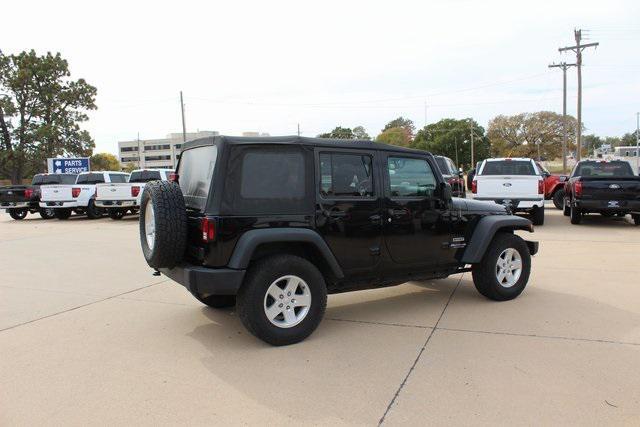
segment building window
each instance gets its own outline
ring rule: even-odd
[[[121,162],[125,163],[128,162],[135,162],[139,161],[139,158],[137,157],[122,157],[121,160]]]
[[[161,144],[157,145],[149,145],[145,146],[145,151],[151,151],[166,150],[170,149],[170,144]]]
[[[145,156],[145,161],[153,161],[166,160],[170,160],[172,156],[168,155],[159,155],[157,156]]]
[[[183,144],[176,144],[173,146],[177,149],[180,149],[182,145]]]
[[[138,151],[138,147],[122,147],[121,150],[121,152],[129,152]]]

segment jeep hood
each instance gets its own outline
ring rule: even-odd
[[[453,197],[453,208],[463,211],[478,212],[490,213],[495,214],[507,214],[507,211],[505,207],[494,202],[490,201],[478,201],[473,199],[469,199],[457,198]]]

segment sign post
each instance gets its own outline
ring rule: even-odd
[[[53,173],[57,174],[66,173],[70,173],[77,174],[83,172],[90,172],[90,159],[87,157],[82,157],[80,158],[48,158],[47,161],[48,169],[48,173]]]

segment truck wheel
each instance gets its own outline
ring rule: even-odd
[[[632,214],[632,218],[634,222],[635,225],[638,226],[640,225],[640,214]]]
[[[142,197],[139,224],[140,241],[145,259],[151,268],[173,268],[183,259],[186,247],[187,237],[187,217],[184,199],[179,185],[173,182],[163,181],[153,181],[146,185]]]
[[[531,260],[528,248],[523,239],[511,233],[498,232],[484,254],[482,262],[473,266],[472,275],[475,287],[483,296],[496,301],[502,301],[514,299],[523,291],[527,284],[531,267]]]
[[[28,212],[26,209],[10,209],[9,214],[13,220],[21,220],[25,218]]]
[[[571,224],[581,224],[582,214],[579,208],[575,207],[571,206],[573,207],[570,207],[570,220]]]
[[[87,207],[86,214],[89,219],[97,219],[103,216],[104,212],[104,210],[95,206],[94,200],[90,200],[88,205]]]
[[[125,215],[125,211],[112,209],[113,210],[109,210],[108,214],[110,218],[114,220],[118,220],[122,219]]]
[[[213,295],[203,296],[200,294],[194,293],[193,295],[197,300],[206,305],[213,308],[223,308],[232,307],[236,305],[236,295]]]
[[[544,223],[545,211],[544,206],[542,207],[534,207],[531,214],[531,219],[533,224],[536,225],[543,225]]]
[[[557,209],[562,210],[563,208],[564,199],[565,193],[563,189],[559,189],[553,194],[552,199],[553,203],[556,208]]]
[[[55,217],[55,209],[45,208],[39,208],[38,211],[39,215],[44,219],[51,219]]]
[[[256,337],[274,346],[288,345],[302,341],[314,331],[322,319],[326,308],[327,292],[325,281],[319,270],[307,260],[293,255],[278,255],[262,259],[252,264],[237,297],[237,312],[244,326]]]
[[[71,215],[71,209],[65,208],[61,208],[59,209],[54,209],[54,214],[57,219],[62,220],[68,220]]]

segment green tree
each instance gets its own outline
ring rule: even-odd
[[[95,109],[96,88],[90,85],[82,79],[71,80],[67,61],[62,58],[59,53],[39,56],[32,50],[15,55],[5,55],[0,51],[0,147],[0,174],[10,178],[13,183],[19,183],[23,177],[44,169],[45,158],[63,155],[86,156],[92,153],[94,143],[88,132],[80,129],[80,124],[88,119],[85,111]]]
[[[134,170],[138,169],[138,168],[134,163],[130,162],[123,164],[122,166],[122,170],[125,172],[130,173]]]
[[[638,131],[634,131],[630,133],[625,133],[621,139],[619,146],[636,146],[637,143],[636,138],[636,132]]]
[[[120,171],[121,167],[120,163],[117,157],[112,154],[108,153],[98,153],[90,156],[91,169],[95,171]]]
[[[324,138],[345,139],[356,139],[352,129],[350,128],[346,128],[338,126],[331,131],[332,132],[324,133],[317,136],[320,138]]]
[[[408,133],[406,128],[398,127],[393,127],[385,130],[377,136],[376,141],[392,145],[408,147],[411,142],[411,135]]]
[[[353,128],[353,133],[355,137],[355,139],[362,140],[371,140],[371,138],[364,127],[362,126],[357,126]]]
[[[403,118],[402,115],[386,124],[382,131],[383,133],[388,130],[394,128],[403,128],[412,140],[415,130],[415,126],[412,120]]]
[[[490,157],[490,146],[488,138],[485,135],[485,129],[472,119],[462,119],[462,120],[447,118],[428,125],[417,132],[415,138],[411,144],[412,148],[420,149],[429,151],[434,154],[441,155],[451,158],[458,167],[462,165],[465,169],[473,167],[471,164],[471,130],[473,130],[474,138],[474,162]]]
[[[554,159],[562,156],[563,122],[563,116],[554,112],[546,111],[531,113],[523,113],[512,116],[499,115],[489,122],[487,135],[491,143],[493,154],[499,156],[517,156],[537,158],[539,152],[541,157]],[[576,118],[567,115],[568,150],[575,150],[575,141],[577,125]]]

